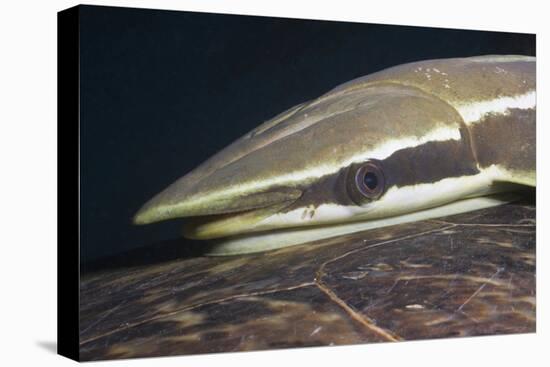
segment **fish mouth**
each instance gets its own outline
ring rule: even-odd
[[[228,213],[199,216],[187,218],[184,224],[183,231],[184,237],[191,239],[203,240],[219,238],[260,231],[259,224],[265,219],[280,212],[295,202],[295,200],[289,200],[260,208],[251,209]]]
[[[301,189],[290,187],[273,187],[267,190],[262,190],[246,192],[236,195],[230,193],[218,192],[205,192],[201,191],[200,185],[190,188],[195,190],[194,195],[190,195],[179,198],[178,191],[185,192],[190,189],[185,187],[181,188],[176,181],[176,185],[172,185],[157,195],[144,205],[133,217],[133,223],[139,225],[147,224],[171,219],[188,218],[189,222],[196,222],[226,220],[230,217],[248,218],[247,223],[253,223],[254,212],[263,218],[295,202],[303,194]],[[235,220],[236,224],[241,222]]]

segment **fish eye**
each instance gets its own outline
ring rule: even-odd
[[[366,187],[370,190],[374,190],[377,188],[378,184],[378,179],[376,173],[372,172],[368,171],[370,172],[365,173],[363,180],[364,183]]]
[[[364,204],[366,202],[377,199],[382,195],[385,189],[385,179],[379,162],[375,160],[369,160],[365,162],[351,166],[348,175],[347,183],[349,197],[356,203],[360,205]]]

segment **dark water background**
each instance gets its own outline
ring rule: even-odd
[[[424,59],[492,54],[514,54],[535,55],[535,35],[520,34],[274,18],[84,6],[81,10],[81,259],[84,270],[111,263],[124,263],[127,251],[137,249],[147,256],[171,256],[185,248],[185,240],[168,241],[179,237],[181,221],[174,221],[137,227],[131,224],[131,217],[145,201],[216,152],[257,125],[289,107],[318,96],[341,83],[395,65]]]

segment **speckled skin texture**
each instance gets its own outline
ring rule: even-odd
[[[370,159],[386,159],[391,154],[401,152],[401,156],[384,170],[388,177],[399,177],[390,184],[410,185],[420,182],[433,182],[435,178],[474,175],[474,167],[485,168],[494,165],[513,172],[498,180],[518,183],[517,177],[532,177],[519,183],[534,186],[535,157],[536,153],[535,104],[514,109],[513,99],[535,91],[536,65],[534,57],[489,55],[476,57],[427,60],[400,65],[349,81],[319,97],[280,114],[234,142],[176,181],[145,204],[135,216],[135,224],[145,224],[168,219],[233,213],[264,208],[259,220],[247,220],[240,225],[240,232],[249,233],[257,221],[282,211],[280,207],[269,210],[270,206],[278,204],[292,205],[288,210],[326,203],[348,204],[334,188],[333,180],[327,178],[350,165]],[[395,143],[396,138],[419,139],[436,130],[446,132],[437,134],[439,141],[451,141],[438,149],[432,147],[414,155],[417,159],[409,159],[413,154],[405,149],[408,143]],[[237,225],[233,222],[230,233],[186,230],[188,238],[215,238],[236,234]],[[505,113],[494,106],[486,110],[475,105],[481,103],[500,104],[506,105]],[[379,153],[380,146],[392,141],[397,145],[388,152]],[[457,161],[466,167],[454,167],[451,163]],[[416,161],[423,163],[414,167]]]
[[[434,338],[535,332],[535,208],[533,203],[521,202],[434,220],[398,225],[258,254],[229,257],[183,257],[131,267],[97,271],[84,275],[81,280],[80,344],[82,360],[141,357],[349,344]]]

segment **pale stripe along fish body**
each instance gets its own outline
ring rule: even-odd
[[[525,186],[535,186],[535,124],[536,106],[535,83],[535,58],[523,56],[481,56],[477,57],[422,61],[393,67],[343,84],[317,99],[297,106],[264,123],[217,154],[149,201],[136,215],[135,222],[141,224],[178,217],[189,217],[185,229],[185,236],[202,239],[221,238],[212,253],[229,254],[260,251],[402,222],[435,217],[499,204],[507,198],[487,196],[502,192],[515,191]]]

